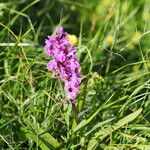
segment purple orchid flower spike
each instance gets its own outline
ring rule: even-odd
[[[59,77],[64,84],[64,89],[66,93],[67,97],[70,101],[71,103],[75,105],[77,94],[78,96],[79,90],[79,85],[81,84],[81,80],[80,65],[77,58],[74,54],[74,53],[76,50],[75,46],[69,42],[69,37],[66,35],[69,35],[61,26],[57,31],[55,36],[48,36],[48,39],[45,40],[45,47],[44,47],[46,55],[52,57],[52,58],[51,62],[50,60],[47,66],[48,70],[52,71],[54,75]]]

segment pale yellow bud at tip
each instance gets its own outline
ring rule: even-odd
[[[106,40],[107,40],[108,43],[111,44],[114,42],[114,37],[111,35],[109,35]]]
[[[77,37],[74,35],[68,34],[67,37],[69,38],[69,42],[70,44],[74,44],[74,46],[77,42]]]

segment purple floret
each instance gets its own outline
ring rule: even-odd
[[[69,43],[69,38],[67,37],[68,33],[64,31],[64,30],[61,26],[57,31],[55,36],[48,36],[48,39],[45,40],[45,47],[44,47],[46,55],[52,57],[52,58],[51,62],[50,60],[47,66],[48,70],[52,71],[54,75],[60,77],[61,80],[64,84],[64,88],[68,99],[69,99],[75,103],[75,101],[76,97],[79,92],[79,86],[81,82],[80,64],[79,63],[77,58],[74,54],[74,53],[76,50],[75,46],[74,45]]]

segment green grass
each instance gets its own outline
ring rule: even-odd
[[[118,149],[123,150],[135,149],[134,150],[150,150],[150,50],[150,0],[124,0],[85,0],[81,1],[65,0],[35,0],[33,1],[25,0],[8,1],[0,1],[0,102],[0,149],[5,150],[20,150],[25,149],[34,150],[38,149],[45,150],[54,149],[93,150],[95,149],[114,150]],[[77,50],[76,54],[80,61],[83,78],[80,88],[80,92],[77,98],[77,114],[75,114],[71,104],[66,100],[63,85],[57,77],[52,76],[52,73],[48,71],[46,65],[50,58],[47,58],[44,53],[44,42],[47,35],[55,34],[55,29],[62,25],[70,34],[74,34],[78,37]]]

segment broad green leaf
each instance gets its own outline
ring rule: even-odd
[[[82,120],[78,125],[73,131],[75,132],[79,130],[82,126],[83,128],[84,123],[85,125],[86,120]]]
[[[44,132],[43,129],[42,129],[38,126],[32,123],[27,119],[24,119],[25,123],[26,123],[28,128],[29,128],[30,131],[28,135],[27,133],[27,136],[30,136],[34,141],[35,142],[40,146],[42,150],[47,150],[56,148],[60,146],[60,144],[57,140],[52,137],[54,136],[52,136],[48,133]]]
[[[136,140],[137,143],[142,142],[146,142],[147,139],[142,137],[140,137],[136,135],[131,135],[124,133],[119,133],[120,135],[129,140],[133,140],[132,139]]]
[[[100,107],[94,114],[85,121],[86,120],[81,121],[81,123],[73,130],[73,134],[74,133],[78,131],[85,126],[90,123],[99,112],[101,109]]]
[[[89,141],[88,145],[87,150],[94,150],[95,148],[98,144],[98,140],[97,140],[93,138],[93,139]]]
[[[139,116],[142,111],[142,108],[141,108],[136,111],[125,117],[117,122],[113,127],[114,129],[112,130],[116,130],[126,124],[132,121],[138,116]]]
[[[144,130],[148,132],[150,132],[150,127],[145,126],[145,124],[141,124],[141,127],[140,125],[134,126],[128,126],[128,128],[131,128],[133,130],[143,130],[144,132]]]
[[[100,122],[98,123],[94,126],[93,127],[90,131],[85,134],[85,136],[86,136],[98,128],[102,126],[107,123],[111,122],[114,118],[110,118],[112,119],[109,119],[105,121]]]
[[[82,120],[81,122],[83,123],[80,123],[77,127],[73,129],[73,133],[77,132],[78,131],[82,128],[84,127],[92,121],[101,110],[106,109],[106,108],[111,106],[116,103],[116,102],[121,101],[127,97],[122,97],[124,98],[121,98],[118,100],[109,104],[103,106],[97,109],[98,110],[85,121],[84,119],[84,124]],[[113,93],[109,99],[108,100],[108,101],[113,97],[114,93]]]
[[[88,150],[92,150],[97,146],[99,141],[98,139],[102,140],[107,136],[109,135],[110,131],[110,129],[108,128],[104,129],[103,129],[97,132],[93,138],[89,141],[88,146]],[[112,132],[120,128],[126,124],[132,121],[141,113],[142,109],[141,107],[140,109],[139,109],[136,111],[127,116],[120,120],[114,125],[112,126],[112,130],[111,130]]]
[[[35,142],[36,142],[39,147],[43,150],[50,150],[50,148],[45,144],[43,144],[45,143],[41,141],[43,140],[38,139],[36,134],[35,134],[31,131],[28,130],[26,134],[25,132],[25,136],[29,139],[30,138]]]

